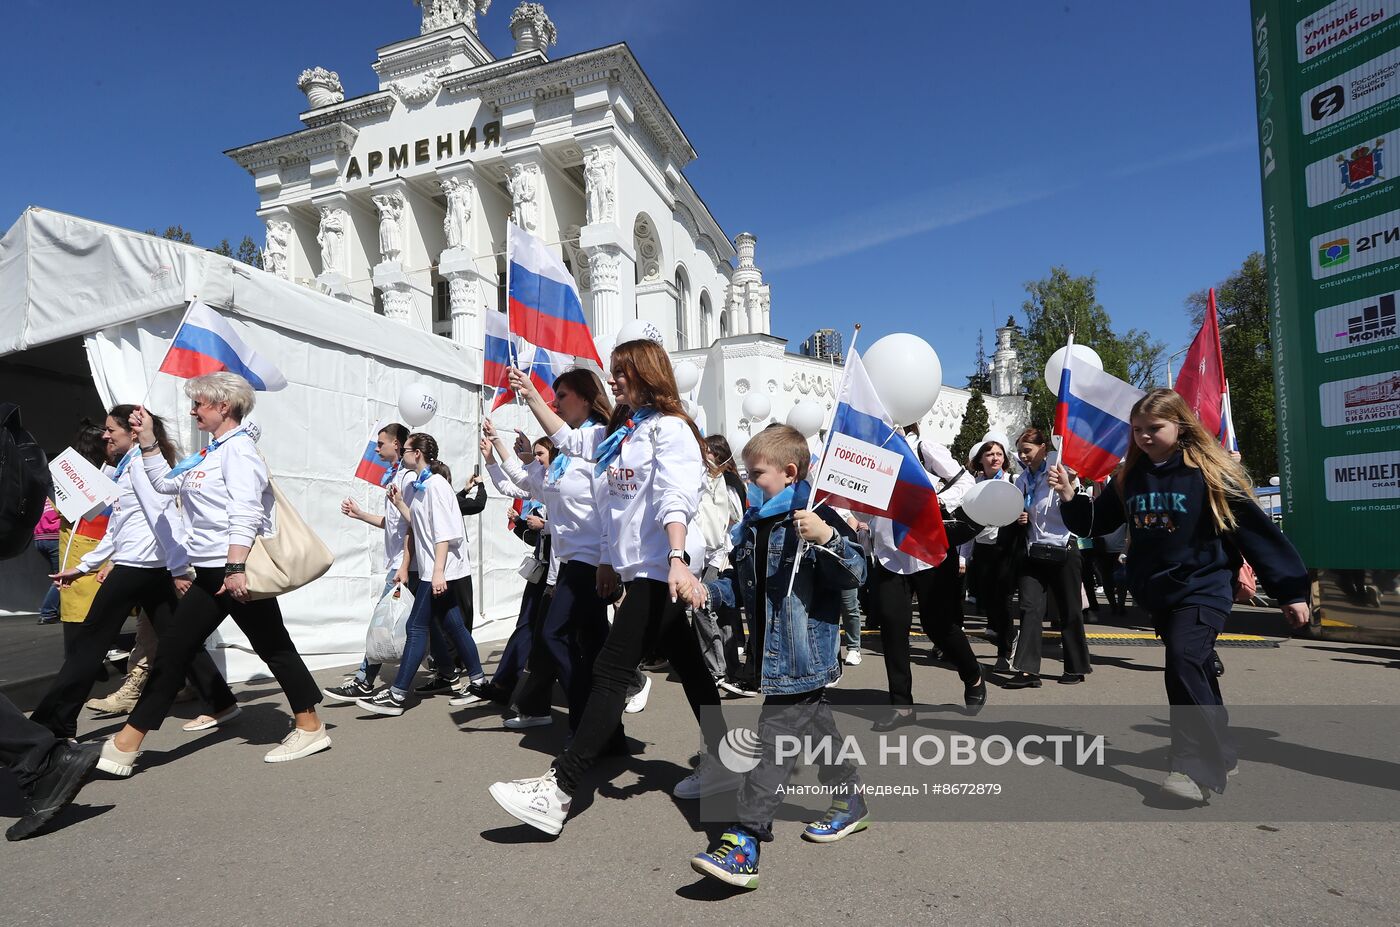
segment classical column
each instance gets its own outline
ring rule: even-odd
[[[630,242],[616,223],[607,222],[587,225],[580,230],[580,248],[588,256],[591,288],[592,316],[590,320],[590,328],[595,338],[610,343],[625,322],[635,316],[635,311],[629,302],[635,299],[635,258]]]

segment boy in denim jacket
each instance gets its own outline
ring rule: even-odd
[[[751,644],[765,701],[760,718],[758,765],[745,775],[738,797],[739,822],[726,831],[715,849],[692,858],[691,865],[698,873],[742,888],[757,888],[759,844],[772,840],[772,821],[784,798],[782,789],[793,773],[796,758],[776,760],[777,737],[832,738],[835,751],[841,740],[825,696],[825,687],[839,678],[840,607],[842,590],[858,588],[866,576],[866,560],[851,528],[825,504],[809,510],[810,487],[806,480],[811,455],[805,438],[789,425],[775,425],[757,434],[743,449],[749,475],[749,509],[731,534],[733,575],[705,584],[706,595],[731,608],[741,601],[751,624]],[[820,780],[834,797],[823,820],[807,826],[802,837],[815,842],[831,842],[867,828],[867,811],[854,764],[820,767]],[[787,594],[799,548],[803,552],[791,596]]]

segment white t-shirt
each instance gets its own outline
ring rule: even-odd
[[[403,519],[397,507],[389,500],[386,486],[384,506],[384,536],[386,569],[390,571],[397,570],[402,564],[408,527],[408,522]],[[413,472],[401,466],[389,485],[397,485],[401,497],[407,498],[407,492],[416,477]]]
[[[414,481],[409,482],[404,497],[409,505],[414,542],[413,555],[413,568],[419,575],[421,582],[433,578],[435,564],[435,545],[446,540],[448,544],[443,573],[445,579],[452,580],[468,576],[471,571],[470,554],[466,543],[465,526],[455,494],[446,479],[433,473],[426,482],[422,491],[415,489]]]

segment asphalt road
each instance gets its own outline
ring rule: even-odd
[[[644,754],[602,766],[560,838],[549,839],[507,817],[485,793],[494,780],[541,774],[561,745],[565,721],[522,735],[502,729],[499,714],[450,709],[442,697],[424,702],[397,719],[364,717],[354,706],[324,709],[335,744],[329,752],[289,764],[264,765],[261,755],[285,733],[291,717],[270,681],[238,687],[244,714],[227,731],[185,735],[174,719],[151,736],[138,773],[127,781],[99,776],[58,820],[59,830],[29,841],[0,845],[0,921],[7,925],[313,925],[397,923],[663,924],[961,924],[1188,925],[1395,924],[1400,907],[1394,860],[1400,857],[1400,829],[1389,823],[1195,822],[1187,810],[1179,823],[874,823],[868,831],[827,846],[805,844],[797,821],[781,820],[762,857],[761,889],[737,895],[695,876],[686,862],[721,828],[695,821],[695,808],[668,795],[699,739],[679,686],[658,674],[648,709],[626,718],[628,732],[646,745]],[[1400,704],[1400,649],[1294,640],[1279,648],[1225,649],[1227,700],[1256,704]],[[1161,704],[1161,649],[1155,646],[1095,646],[1096,671],[1086,685],[991,693],[992,704]],[[930,703],[955,701],[961,693],[954,673],[916,658],[915,693]],[[885,678],[877,654],[842,679],[841,697],[877,699]],[[8,778],[0,782],[0,819],[18,814],[17,794]],[[84,718],[83,737],[100,736],[118,727]],[[1244,755],[1237,789],[1249,787],[1252,760]]]

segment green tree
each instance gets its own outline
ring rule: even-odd
[[[1073,330],[1076,343],[1087,344],[1098,353],[1108,373],[1142,388],[1151,385],[1154,369],[1159,365],[1165,348],[1162,342],[1153,340],[1148,333],[1135,329],[1120,334],[1114,331],[1109,314],[1096,298],[1096,275],[1074,276],[1064,266],[1054,266],[1048,277],[1025,283],[1028,297],[1021,306],[1027,321],[1020,348],[1031,405],[1031,423],[1047,431],[1052,423],[1056,398],[1043,383],[1044,366],[1052,354],[1066,344],[1069,333]]]
[[[979,440],[989,432],[989,416],[982,392],[974,386],[971,390],[971,395],[963,417],[960,429],[951,447],[952,454],[959,463],[965,462],[968,454]]]
[[[1240,269],[1216,285],[1219,327],[1235,326],[1221,335],[1223,362],[1230,389],[1231,405],[1243,463],[1255,479],[1262,482],[1278,472],[1276,414],[1269,316],[1267,275],[1263,254],[1254,252],[1246,257]],[[1195,327],[1199,328],[1207,308],[1208,290],[1203,289],[1188,296],[1185,302]]]
[[[227,238],[221,239],[218,245],[208,250],[225,257],[235,259],[241,262],[262,269],[261,251],[251,236],[244,236],[235,251]],[[167,227],[163,233],[152,229],[144,230],[146,234],[190,245],[196,245],[193,235],[180,225]]]

